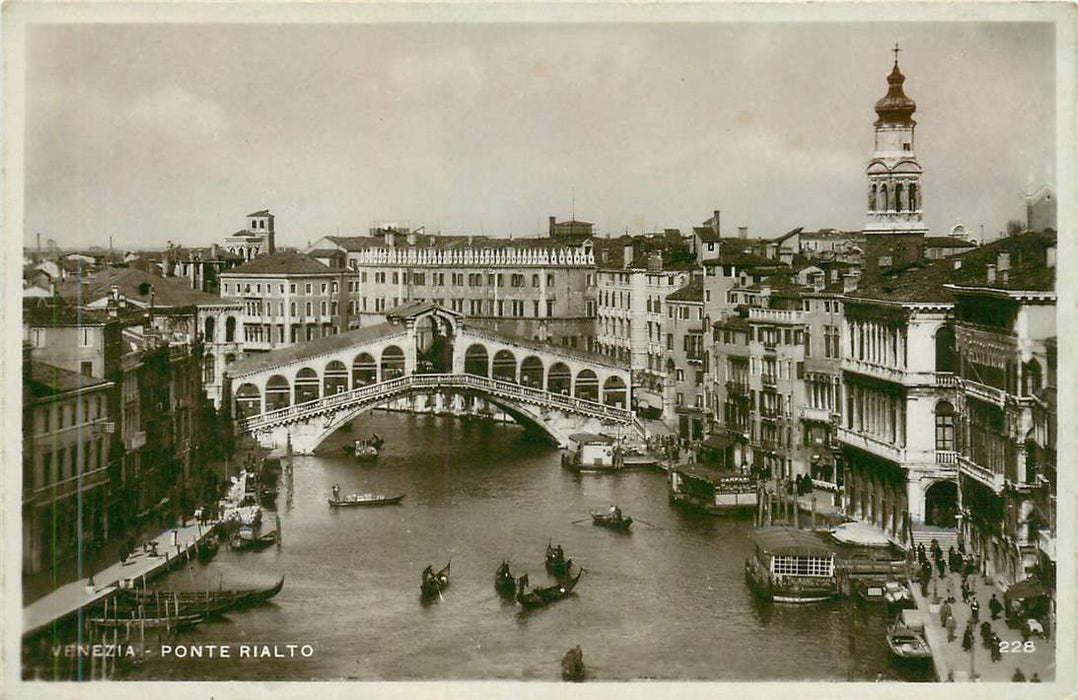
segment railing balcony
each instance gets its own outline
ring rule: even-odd
[[[1004,475],[1002,470],[997,471],[980,465],[963,455],[959,454],[958,461],[960,472],[965,475],[976,480],[998,492],[1002,490],[1005,482]]]
[[[737,395],[748,395],[749,391],[749,387],[747,382],[732,381],[728,381],[725,383],[726,389],[728,394]]]
[[[835,432],[840,443],[858,448],[902,465],[905,461],[906,453],[905,449],[867,434],[840,426],[836,426]]]
[[[959,377],[949,372],[935,372],[935,383],[937,387],[950,388],[958,387],[960,383]]]
[[[815,421],[825,423],[832,423],[832,415],[827,409],[808,406],[803,406],[800,411],[800,416],[802,420]]]
[[[762,374],[761,377],[762,384],[769,386],[775,386],[777,382],[776,375],[772,374]]]
[[[967,396],[971,396],[980,400],[1000,406],[1004,406],[1006,398],[1006,392],[998,388],[986,385],[967,378],[963,382],[965,392]]]
[[[937,464],[956,464],[958,460],[958,453],[954,451],[938,450],[935,453],[935,460]]]

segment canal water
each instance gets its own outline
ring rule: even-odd
[[[578,475],[562,470],[556,448],[525,440],[519,427],[497,424],[467,424],[451,418],[380,412],[357,419],[352,433],[338,432],[320,447],[321,456],[296,456],[291,480],[283,475],[277,503],[283,544],[257,553],[222,550],[211,564],[173,572],[161,584],[177,588],[268,583],[285,574],[285,589],[268,605],[232,613],[179,635],[176,645],[231,644],[233,660],[151,658],[125,677],[138,679],[277,680],[330,679],[393,680],[447,679],[559,680],[561,658],[570,646],[581,645],[590,678],[601,680],[824,680],[925,679],[925,674],[893,669],[884,639],[886,615],[845,601],[799,607],[759,601],[750,594],[742,575],[752,521],[686,513],[668,505],[663,473],[642,471],[611,475]],[[528,572],[532,585],[549,585],[543,565],[546,542],[559,543],[586,571],[571,599],[528,613],[500,598],[493,587],[494,572],[505,557],[516,575]],[[331,510],[326,501],[335,482],[344,492],[407,493],[401,506]],[[438,569],[452,559],[452,578],[443,599],[424,605],[419,598],[420,571],[428,564]],[[575,521],[615,503],[636,519],[632,534],[621,534]],[[236,659],[238,645],[275,645],[310,644],[314,649],[309,658]],[[340,447],[373,431],[387,440],[382,455],[375,464],[356,464]]]

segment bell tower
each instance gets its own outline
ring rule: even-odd
[[[921,177],[923,170],[917,159],[914,140],[916,123],[912,117],[917,105],[903,92],[905,77],[900,70],[898,59],[899,48],[897,43],[892,51],[895,55],[892,71],[887,77],[888,93],[874,104],[876,113],[874,152],[866,168],[868,190],[865,233],[868,257],[865,272],[907,265],[920,259],[923,248],[923,236],[928,232],[923,222]]]

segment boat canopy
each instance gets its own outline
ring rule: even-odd
[[[579,445],[590,444],[614,444],[614,439],[608,436],[584,432],[570,434],[569,439]]]
[[[810,532],[791,527],[779,526],[769,526],[756,529],[751,536],[757,546],[761,549],[774,555],[826,557],[834,555],[834,551],[820,539]]]

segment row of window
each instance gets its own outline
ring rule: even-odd
[[[38,410],[38,434],[53,432],[54,414],[57,431],[77,424],[81,422],[89,422],[106,416],[106,406],[105,397],[99,393],[91,396],[84,396],[80,399],[49,405]]]
[[[95,440],[87,440],[82,443],[83,462],[80,470],[78,446],[74,445],[54,451],[46,450],[41,452],[41,472],[24,473],[24,489],[36,489],[69,479],[81,473],[106,467],[105,443],[103,437]]]

